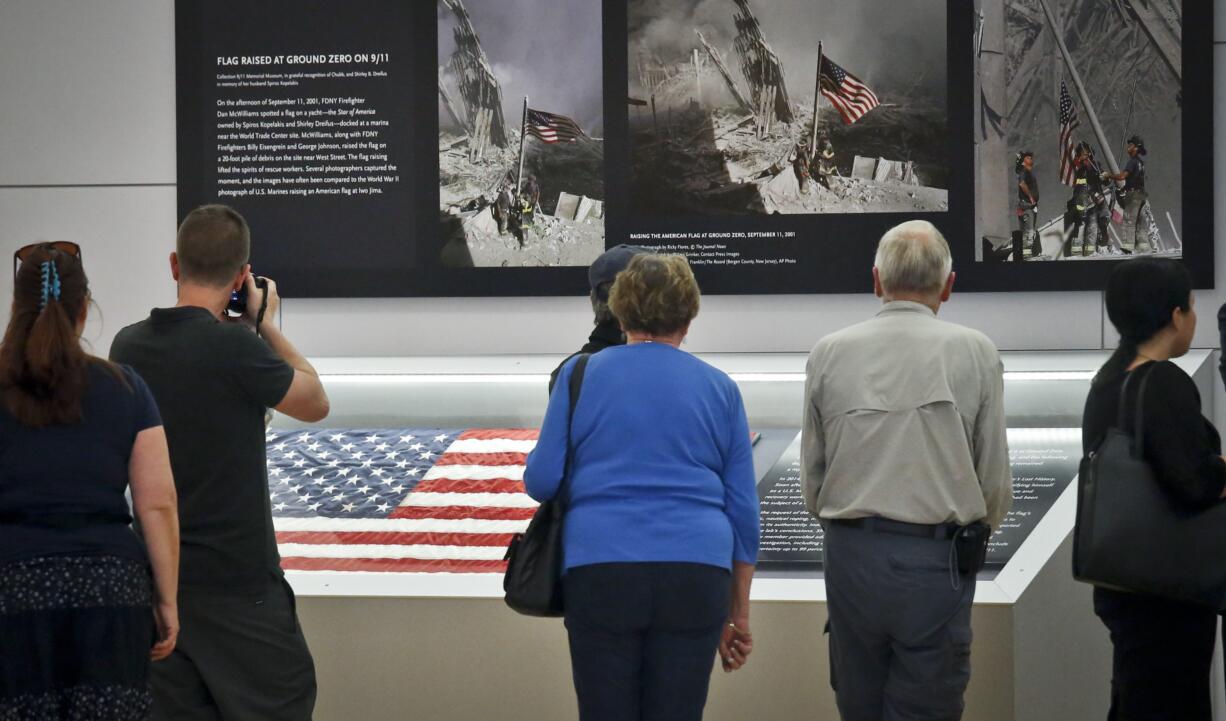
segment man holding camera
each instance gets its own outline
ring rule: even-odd
[[[181,224],[169,265],[179,288],[176,307],[154,309],[147,319],[121,330],[111,347],[111,359],[134,367],[151,388],[164,420],[180,507],[181,538],[180,605],[182,632],[175,653],[151,669],[155,719],[311,719],[316,694],[314,664],[296,616],[294,594],[282,576],[269,503],[265,443],[265,413],[271,407],[301,421],[316,422],[328,416],[329,402],[317,373],[274,323],[280,301],[274,281],[254,278],[249,271],[250,232],[244,218],[229,207],[211,204],[192,211]],[[237,304],[243,315],[231,319],[226,309]],[[241,288],[246,290],[245,303],[232,303]]]

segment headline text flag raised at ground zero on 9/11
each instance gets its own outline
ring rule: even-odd
[[[502,573],[505,569],[504,553],[513,535],[526,528],[538,504],[524,493],[522,480],[527,453],[536,445],[537,429],[348,429],[344,430],[268,431],[267,440],[270,502],[283,569],[303,571]]]

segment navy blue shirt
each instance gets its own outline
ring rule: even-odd
[[[1146,189],[1145,176],[1145,163],[1141,160],[1140,156],[1132,156],[1127,163],[1123,171],[1127,173],[1124,190],[1140,190],[1144,191]]]
[[[82,422],[34,428],[20,424],[0,403],[0,515],[7,519],[16,514],[32,519],[49,516],[130,519],[130,510],[125,495],[129,482],[129,461],[137,433],[161,425],[158,409],[144,381],[130,367],[120,366],[120,376],[99,362],[90,362]],[[28,522],[0,522],[0,564],[44,556],[83,555],[111,555],[143,561],[146,557],[143,545],[126,522],[97,522],[77,528],[55,528]]]
[[[739,388],[727,375],[686,352],[664,344],[644,343],[607,348],[589,359],[573,421],[574,465],[566,492],[567,507],[563,535],[565,569],[608,562],[690,562],[730,569],[734,561],[755,564],[759,545],[759,511],[749,429]],[[528,458],[524,477],[527,493],[539,501],[557,495],[566,458],[570,376],[575,360],[564,365],[551,396],[537,445]]]

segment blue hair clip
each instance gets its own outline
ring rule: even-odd
[[[41,287],[40,310],[44,309],[51,299],[59,301],[61,297],[61,283],[57,267],[54,261],[46,261],[41,264]]]

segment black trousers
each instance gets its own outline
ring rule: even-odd
[[[701,721],[721,631],[728,618],[731,582],[728,570],[701,564],[679,563],[616,563],[583,566],[569,570],[564,578],[565,622],[569,637],[573,674],[581,721]]]
[[[1216,636],[1217,615],[1210,610],[1150,596],[1117,592],[1096,588],[1094,592],[1095,611],[1109,631],[1113,646],[1113,670],[1109,721],[1209,721],[1212,717],[1210,675]]]
[[[270,577],[266,589],[260,593],[244,594],[180,591],[179,599],[181,633],[174,653],[152,667],[153,717],[156,721],[310,721],[316,697],[316,684],[313,660],[300,627],[293,592],[284,579]]]

